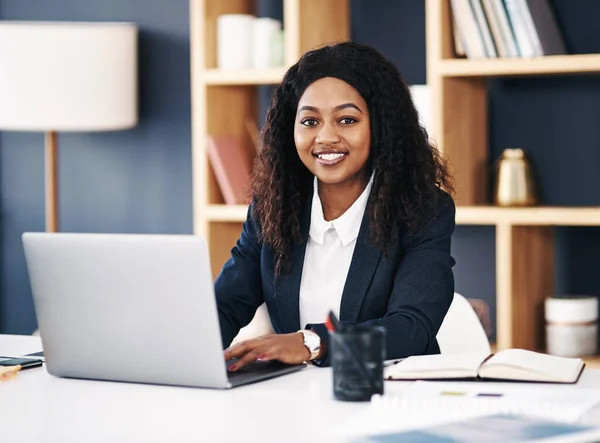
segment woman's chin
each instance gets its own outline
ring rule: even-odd
[[[329,185],[335,185],[343,183],[349,179],[348,175],[335,172],[331,171],[332,172],[318,172],[316,175],[317,178],[321,183]]]

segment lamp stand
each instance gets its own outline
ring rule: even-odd
[[[45,133],[45,208],[46,232],[58,232],[58,134],[53,131]]]

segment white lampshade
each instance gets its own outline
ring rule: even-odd
[[[0,21],[0,130],[31,131],[102,131],[124,129],[135,126],[138,118],[137,105],[137,27],[131,23],[67,22],[22,22]]]

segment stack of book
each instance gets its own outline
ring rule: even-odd
[[[454,47],[457,57],[478,58],[529,57],[563,54],[567,53],[563,37],[557,22],[550,0],[450,0],[453,22]]]

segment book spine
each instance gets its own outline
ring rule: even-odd
[[[472,11],[470,5],[470,0],[451,0],[452,11],[458,25],[458,30],[468,58],[486,58],[486,52],[485,47]]]
[[[514,34],[520,50],[521,57],[532,57],[536,55],[533,45],[527,32],[527,28],[519,6],[518,0],[503,0],[507,12],[511,23]]]
[[[534,27],[540,43],[541,49],[543,55],[554,55],[567,53],[563,37],[550,4],[547,0],[526,0],[526,4]]]
[[[518,2],[518,6],[526,31],[526,32],[533,47],[535,57],[536,56],[543,56],[544,54],[540,40],[529,9],[526,0],[513,0]]]
[[[495,46],[489,26],[481,4],[481,0],[470,0],[470,4],[473,15],[475,19],[476,24],[482,39],[487,57],[492,58],[498,57],[497,51]]]

